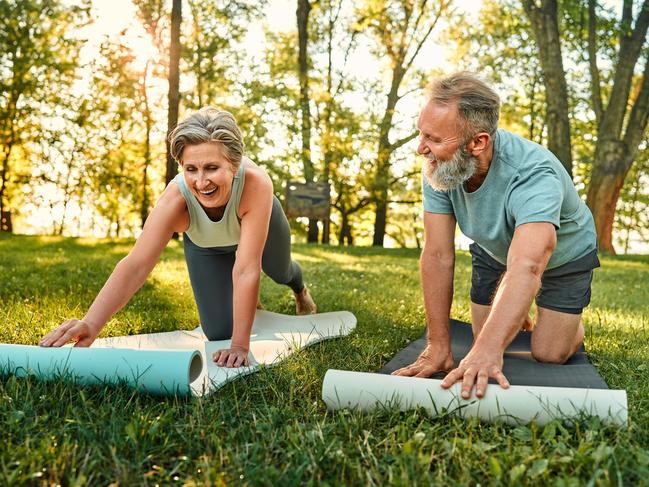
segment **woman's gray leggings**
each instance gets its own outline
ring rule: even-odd
[[[184,249],[190,280],[198,310],[203,331],[209,340],[223,340],[231,338],[233,323],[233,293],[232,274],[237,246],[206,248],[200,247],[193,243],[185,233],[183,239]],[[301,270],[298,264],[291,260],[291,238],[289,224],[278,199],[274,196],[268,234],[262,257],[262,270],[276,283],[288,285],[294,292],[299,293],[304,289]]]

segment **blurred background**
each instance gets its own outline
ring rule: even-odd
[[[425,87],[434,76],[460,70],[473,70],[495,87],[502,99],[501,126],[548,147],[560,159],[595,216],[600,250],[611,253],[647,253],[649,233],[649,154],[647,124],[649,113],[649,0],[502,0],[464,1],[442,0],[109,0],[0,0],[0,198],[1,232],[73,236],[136,237],[156,200],[179,168],[167,153],[166,134],[182,117],[208,104],[232,111],[244,132],[247,155],[267,169],[283,202],[290,183],[328,184],[329,208],[327,217],[291,219],[296,240],[327,244],[419,247],[422,243],[421,162],[416,155],[418,112],[425,100]]]

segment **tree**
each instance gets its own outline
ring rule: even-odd
[[[402,83],[413,66],[415,60],[441,18],[450,13],[452,0],[442,0],[438,2],[423,0],[416,2],[412,0],[366,0],[358,9],[359,29],[365,30],[376,42],[374,53],[378,58],[385,58],[388,62],[388,70],[390,81],[388,92],[385,96],[385,107],[378,123],[379,132],[373,181],[373,200],[376,210],[374,227],[373,246],[383,246],[386,228],[391,174],[391,164],[390,160],[392,153],[416,137],[417,132],[412,132],[397,140],[392,140],[390,136],[394,123],[395,110],[398,103],[408,92],[401,92]],[[415,88],[421,88],[421,80]]]
[[[309,56],[308,52],[309,36],[309,16],[312,9],[311,1],[307,0],[298,0],[296,12],[298,36],[298,76],[300,87],[300,95],[299,99],[301,130],[301,159],[304,171],[304,178],[307,183],[312,183],[315,179],[315,172],[312,160],[311,143],[311,117],[309,91]],[[313,219],[309,219],[309,223],[307,237],[307,242],[312,243],[318,241],[318,233],[317,220]]]
[[[598,137],[587,199],[587,203],[593,213],[598,239],[599,249],[605,252],[615,253],[612,237],[616,205],[626,177],[633,163],[645,133],[649,116],[649,49],[647,49],[647,32],[649,25],[649,0],[645,0],[634,22],[633,17],[633,1],[625,0],[623,6],[620,26],[618,55],[607,105],[597,97],[602,89],[598,85],[600,77],[596,60],[593,56],[597,49],[596,38],[589,38],[589,53],[591,61],[591,77],[593,85],[593,95],[596,108],[595,113],[599,113],[598,128]],[[596,29],[595,0],[589,0],[589,22],[594,26],[590,29]],[[644,73],[640,76],[634,75],[640,57],[644,58]]]
[[[587,8],[588,28],[587,47],[594,115],[597,123],[597,141],[587,197],[587,203],[593,213],[600,251],[615,253],[612,236],[617,202],[626,177],[632,165],[646,130],[649,113],[649,51],[647,47],[647,31],[649,27],[649,0],[644,0],[635,19],[633,14],[634,6],[632,0],[624,0],[618,29],[619,33],[617,55],[613,61],[609,85],[603,88],[601,71],[598,65],[598,6],[596,0],[589,0],[587,5],[580,4],[583,10]],[[553,9],[553,13],[540,19],[540,26],[545,32],[554,31],[557,21],[557,4],[549,2],[548,8]],[[643,74],[639,77],[636,70],[642,58],[645,65]],[[539,52],[552,48],[550,43],[539,42]],[[553,75],[543,67],[545,78]],[[606,100],[603,91],[610,94]]]
[[[502,66],[501,71],[528,85],[533,83],[536,68],[541,70],[545,86],[538,99],[545,104],[545,114],[540,114],[548,128],[547,139],[539,141],[550,145],[550,121],[552,117],[570,120],[570,130],[561,129],[565,134],[570,133],[574,177],[579,188],[586,186],[586,201],[594,216],[600,250],[613,253],[613,229],[615,224],[619,197],[632,192],[622,192],[626,180],[645,138],[649,108],[649,44],[646,39],[649,22],[649,0],[643,0],[637,11],[632,0],[624,1],[618,18],[615,8],[601,6],[594,0],[534,1],[517,2],[485,2],[481,15],[483,20],[474,30],[490,33],[476,37],[482,40],[474,49],[483,48],[486,54],[479,59],[480,66],[486,66],[494,58],[502,59],[495,65]],[[506,39],[509,31],[509,41],[515,47],[508,51],[501,43],[493,43],[492,30],[496,30]],[[522,3],[530,13],[528,27],[518,19],[517,11]],[[557,41],[567,62],[562,75],[559,70]],[[532,52],[526,39],[526,32],[533,33],[537,43]],[[548,84],[562,78],[567,81],[567,96],[561,86]],[[557,98],[562,98],[567,102],[560,108]],[[565,149],[569,145],[552,137]],[[498,78],[497,69],[491,69],[494,79]],[[531,130],[534,117],[530,117],[527,122]],[[560,118],[556,116],[556,111],[564,111]],[[536,60],[530,58],[529,53],[535,53]],[[554,57],[556,62],[542,61]],[[523,73],[514,64],[528,71]],[[515,92],[510,85],[508,93]],[[485,25],[485,15],[490,21]]]
[[[70,207],[76,204],[79,213],[91,187],[90,180],[93,167],[101,156],[101,149],[96,145],[95,136],[97,129],[93,112],[94,104],[90,94],[72,96],[71,94],[63,93],[60,98],[59,108],[56,113],[56,123],[44,124],[39,139],[39,150],[33,154],[41,159],[34,165],[30,181],[34,187],[33,195],[38,197],[39,189],[45,190],[41,198],[42,203],[49,205],[52,210],[56,209],[56,213],[52,211],[52,233],[62,236],[67,227]]]
[[[563,61],[559,28],[557,0],[541,0],[540,4],[535,0],[523,0],[523,6],[531,24],[537,44],[546,96],[546,105],[547,141],[548,147],[562,163],[572,177],[572,157],[568,101],[569,97]]]
[[[143,228],[149,214],[151,203],[148,172],[152,162],[152,155],[151,138],[155,123],[149,91],[149,84],[151,76],[156,74],[156,68],[161,68],[161,61],[150,57],[146,62],[137,81],[138,104],[142,115],[145,130],[144,139],[141,192],[142,198],[140,208],[141,224]],[[164,50],[164,42],[163,38],[165,14],[165,0],[134,0],[140,22],[159,54]],[[174,109],[170,104],[168,114]],[[171,45],[173,51],[173,40]]]
[[[88,21],[89,2],[83,2],[79,7],[54,0],[0,0],[0,89],[0,216],[3,221],[0,225],[0,231],[7,230],[12,201],[8,198],[10,184],[15,184],[12,164],[14,151],[20,145],[35,137],[39,121],[38,111],[43,109],[57,92],[68,89],[72,84],[82,41],[74,38],[73,33]]]
[[[179,67],[181,52],[180,32],[182,20],[182,4],[181,0],[172,0],[169,55],[168,82],[168,103],[167,136],[174,129],[178,122],[180,97],[179,86],[179,75],[180,71]],[[172,158],[170,145],[167,137],[165,138],[166,148],[166,168],[165,183],[169,184],[177,174],[177,162]]]

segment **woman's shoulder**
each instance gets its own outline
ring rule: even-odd
[[[245,186],[253,186],[257,189],[265,187],[272,188],[272,182],[265,168],[257,164],[249,158],[244,156],[241,163],[244,167],[245,171]]]
[[[244,157],[241,163],[245,165],[245,182],[239,206],[239,216],[242,217],[247,214],[250,209],[263,207],[267,204],[269,208],[272,204],[273,184],[266,170],[249,159]]]
[[[177,231],[184,231],[189,224],[189,216],[186,202],[176,181],[172,180],[167,186],[158,200],[155,207],[158,208],[166,215],[170,222],[175,227],[182,227],[182,229]]]

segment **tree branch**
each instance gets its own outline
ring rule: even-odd
[[[390,186],[391,186],[400,180],[404,179],[408,179],[416,175],[420,175],[420,171],[416,170],[418,171],[412,171],[408,173],[402,175],[398,177],[393,178],[390,182]]]
[[[388,200],[388,203],[403,204],[413,205],[415,204],[419,204],[423,201],[420,199],[416,200]]]
[[[637,97],[633,105],[624,137],[624,143],[632,154],[635,154],[638,146],[646,129],[649,118],[649,54],[647,54],[645,62],[645,67],[643,75],[643,80]]]
[[[588,5],[588,56],[591,79],[592,101],[598,126],[602,116],[603,108],[601,93],[600,73],[597,64],[597,43],[596,26],[597,22],[596,11],[597,0],[589,0]]]
[[[441,12],[446,6],[446,4],[441,4],[434,20],[431,24],[429,28],[420,40],[418,41],[417,46],[414,52],[410,58],[406,63],[404,71],[408,71],[427,39],[430,35],[435,27],[441,16]]]
[[[418,136],[419,132],[420,131],[414,131],[409,135],[390,144],[388,149],[392,152],[397,149],[409,142]]]

